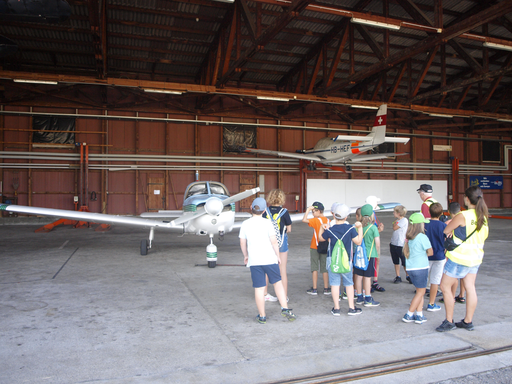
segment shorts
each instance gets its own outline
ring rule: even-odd
[[[457,278],[464,278],[468,274],[477,274],[480,265],[469,267],[458,264],[449,259],[448,258],[444,267],[444,273],[450,277]]]
[[[319,254],[316,249],[314,249],[310,248],[311,273],[320,270],[320,273],[327,273],[326,264],[326,262],[327,254]]]
[[[284,253],[288,251],[289,250],[288,245],[288,237],[286,232],[284,235],[282,244],[279,250],[280,253]]]
[[[407,271],[412,282],[415,287],[419,289],[422,288],[427,288],[429,269],[425,268],[426,269],[410,270]]]
[[[329,278],[329,285],[332,286],[339,286],[341,285],[341,281],[343,278],[343,286],[347,287],[348,286],[352,286],[354,285],[353,280],[353,271],[348,272],[343,274],[337,273],[332,272],[330,267],[331,263],[331,257],[327,257],[326,262],[326,267],[328,272]]]
[[[430,267],[429,278],[429,284],[435,284],[439,285],[441,281],[443,273],[445,262],[446,264],[446,259],[442,260],[430,260],[429,263]]]
[[[375,271],[375,266],[376,258],[370,258],[369,261],[367,270],[362,270],[355,267],[353,269],[354,274],[359,276],[368,277],[374,277]]]
[[[260,288],[266,286],[266,275],[268,275],[269,281],[272,285],[280,281],[281,281],[280,269],[278,264],[271,264],[269,265],[261,265],[251,266],[250,269],[254,288]]]
[[[391,244],[390,245],[390,251],[392,259],[394,265],[398,265],[401,263],[402,266],[405,267],[405,257],[403,254],[403,247],[398,246]]]

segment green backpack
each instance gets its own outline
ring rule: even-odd
[[[331,263],[330,268],[333,273],[341,273],[339,274],[347,273],[351,271],[351,267],[350,263],[349,256],[342,240],[346,234],[350,232],[352,228],[351,228],[339,239],[329,228],[328,230],[337,240],[331,252]]]

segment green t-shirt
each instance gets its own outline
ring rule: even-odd
[[[363,228],[364,239],[367,252],[368,258],[378,258],[379,256],[376,245],[374,243],[374,239],[380,236],[378,229],[376,225],[372,223],[372,224],[369,225]]]

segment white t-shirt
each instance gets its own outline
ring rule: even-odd
[[[408,226],[408,221],[409,220],[404,217],[397,221],[397,223],[399,227],[399,229],[393,231],[390,243],[393,245],[403,247],[405,242],[406,234]]]
[[[274,229],[271,221],[260,216],[254,216],[249,219],[244,221],[241,226],[239,234],[239,238],[247,240],[248,257],[248,262],[247,267],[258,265],[269,265],[278,263],[277,256],[272,245],[270,238],[275,236]]]

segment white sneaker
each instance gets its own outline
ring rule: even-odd
[[[265,301],[275,302],[278,301],[277,297],[273,296],[269,294],[268,294],[264,296]]]

